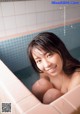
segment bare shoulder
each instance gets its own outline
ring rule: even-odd
[[[77,80],[78,79],[79,81],[80,77],[80,69],[77,69],[73,74],[71,79],[73,80]]]
[[[68,89],[69,90],[70,90],[79,85],[80,85],[80,69],[76,71],[75,71],[73,75],[71,77],[70,83]]]

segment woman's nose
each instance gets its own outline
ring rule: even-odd
[[[44,67],[46,68],[50,67],[50,62],[48,60],[44,59],[43,62]]]

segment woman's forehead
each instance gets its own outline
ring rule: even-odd
[[[32,50],[33,55],[34,54],[38,54],[42,55],[46,53],[46,51],[40,48],[35,48],[35,46]]]
[[[44,56],[47,52],[42,49],[34,48],[32,50],[32,55],[34,59],[40,58],[40,57]]]

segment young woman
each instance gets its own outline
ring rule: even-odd
[[[53,33],[49,32],[45,32],[38,34],[31,42],[29,45],[28,50],[29,57],[32,65],[35,70],[40,74],[40,80],[39,80],[33,85],[32,90],[35,95],[44,103],[49,103],[51,102],[62,95],[69,91],[75,87],[80,84],[80,62],[71,56],[67,49],[66,48],[64,44],[60,39],[60,38]],[[48,86],[46,90],[45,88],[47,86]],[[47,83],[48,80],[49,83]],[[41,98],[39,97],[42,96]],[[45,82],[45,86],[44,85]],[[48,85],[49,84],[49,87]],[[46,91],[43,91],[44,90]]]

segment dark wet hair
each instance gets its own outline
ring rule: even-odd
[[[38,49],[40,49],[40,48],[47,52],[54,52],[58,53],[61,57],[63,61],[63,71],[68,75],[73,74],[77,68],[80,68],[80,62],[71,56],[63,42],[60,40],[60,38],[53,33],[49,32],[41,32],[43,33],[39,33],[31,42],[28,47],[28,52],[29,58],[33,67],[36,71],[40,73],[41,72],[39,68],[38,68],[34,59],[32,55],[32,50],[34,47]]]

